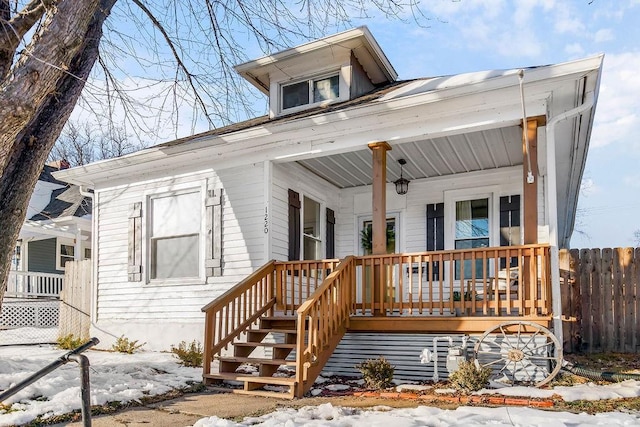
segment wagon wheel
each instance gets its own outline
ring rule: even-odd
[[[493,370],[492,380],[511,385],[532,385],[539,387],[551,381],[557,374],[561,368],[562,356],[562,346],[556,337],[546,328],[532,322],[522,321],[502,323],[486,331],[480,338],[474,348],[474,356],[481,367],[488,367]]]

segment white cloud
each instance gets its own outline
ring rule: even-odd
[[[573,43],[566,45],[564,51],[568,54],[572,56],[582,55],[584,53],[584,49],[582,47],[580,43]]]
[[[610,29],[601,29],[596,32],[594,36],[594,42],[599,43],[610,41],[614,40],[614,35],[612,30]]]
[[[609,55],[605,57],[603,72],[591,144],[594,148],[606,146],[610,144],[624,144],[630,148],[637,148],[637,130],[640,125],[640,81],[637,77],[637,71],[640,67],[640,52],[629,52]]]
[[[624,177],[623,181],[626,186],[633,188],[640,189],[640,174],[634,174],[636,175],[631,175]]]

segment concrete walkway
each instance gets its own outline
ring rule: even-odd
[[[206,393],[189,394],[170,400],[138,407],[127,408],[115,414],[92,416],[92,426],[101,427],[125,426],[130,427],[140,426],[169,427],[191,426],[198,420],[205,417],[216,416],[223,418],[239,420],[251,414],[262,414],[272,412],[280,405],[287,402],[280,399],[221,393]],[[58,423],[54,426],[68,426],[81,427],[83,422]]]
[[[272,412],[281,407],[294,407],[313,406],[328,402],[338,406],[361,407],[369,407],[382,404],[395,407],[414,407],[419,405],[416,401],[398,400],[391,400],[376,398],[347,396],[341,397],[304,398],[291,401],[280,399],[224,393],[205,392],[201,393],[187,394],[179,398],[144,406],[125,409],[115,414],[94,416],[92,420],[92,427],[151,427],[174,427],[191,426],[199,419],[212,416],[239,421],[248,416],[257,416]],[[56,423],[54,427],[63,426],[82,427],[82,422]]]

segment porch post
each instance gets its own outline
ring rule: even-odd
[[[538,122],[536,118],[528,118],[526,124],[526,129],[523,129],[522,148],[523,146],[523,173],[524,225],[524,235],[523,244],[534,244],[538,243],[538,214],[537,210],[538,200],[537,184],[538,178],[537,147],[537,132]],[[534,179],[533,184],[527,181],[530,166]],[[524,132],[527,132],[529,144],[528,150],[527,147]]]
[[[386,152],[392,148],[387,142],[375,142],[368,145],[372,152],[372,169],[373,174],[372,179],[372,254],[377,255],[386,254]],[[385,311],[383,307],[383,284],[386,283],[385,277],[385,270],[381,264],[374,266],[372,293],[375,308],[376,306],[375,314],[380,315],[384,315]]]
[[[537,195],[538,181],[537,146],[537,133],[538,121],[534,118],[529,118],[523,125],[522,145],[523,153],[523,217],[524,221],[523,242],[525,245],[538,243],[538,215],[537,211],[538,199]],[[537,270],[535,260],[535,256],[532,252],[531,255],[524,259],[523,268],[523,290],[525,297],[530,296],[532,291],[532,284],[536,283],[537,279]],[[532,314],[535,308],[525,309],[525,314]],[[528,147],[525,138],[525,131],[528,138]],[[529,174],[533,174],[533,181],[532,183]]]

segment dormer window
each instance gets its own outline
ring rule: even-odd
[[[339,76],[337,73],[332,75],[306,80],[291,84],[282,85],[282,110],[313,104],[319,103],[340,98],[340,87]]]

